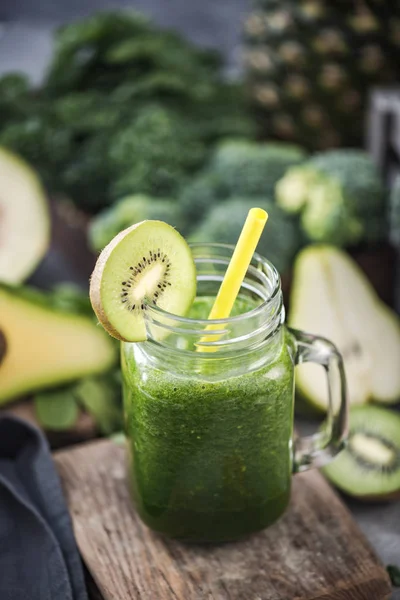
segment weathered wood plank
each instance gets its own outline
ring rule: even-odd
[[[311,472],[294,477],[291,505],[284,517],[274,526],[241,542],[215,546],[186,545],[159,537],[147,529],[140,521],[132,508],[125,479],[124,450],[108,441],[99,441],[56,453],[55,457],[73,520],[76,537],[83,558],[105,600],[376,600],[388,599],[391,589],[387,574],[343,504],[318,472]]]

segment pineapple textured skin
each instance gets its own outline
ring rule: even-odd
[[[244,24],[244,65],[251,98],[255,108],[262,136],[293,141],[313,150],[344,146],[358,146],[362,144],[366,107],[370,90],[373,86],[392,84],[400,81],[400,0],[254,0],[253,9]]]

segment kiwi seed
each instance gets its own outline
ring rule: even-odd
[[[383,473],[390,474],[400,469],[400,451],[397,446],[385,437],[374,432],[370,432],[363,429],[351,431],[348,442],[348,450],[352,455],[356,463],[363,469],[369,471],[377,471]],[[366,456],[365,452],[359,449],[357,439],[363,440],[360,442],[366,446],[373,444],[379,444],[384,452],[386,450],[387,459],[384,463],[372,460]]]
[[[192,304],[196,291],[196,270],[192,254],[186,242],[174,228],[160,221],[142,221],[121,232],[104,248],[97,261],[90,283],[90,296],[93,308],[100,322],[109,333],[121,341],[138,342],[148,339],[144,314],[150,305],[156,305],[166,311],[181,316],[185,315]],[[160,337],[166,333],[157,330],[155,334]]]
[[[169,281],[171,262],[168,257],[167,254],[158,249],[154,255],[150,249],[147,257],[143,255],[141,259],[136,265],[131,265],[128,270],[133,272],[128,274],[126,280],[122,281],[121,294],[120,293],[121,300],[127,310],[131,312],[134,311],[138,312],[146,310],[147,306],[143,303],[137,305],[129,301],[129,293],[138,282],[138,277],[143,274],[148,267],[154,263],[160,262],[165,265],[165,270],[161,277],[160,282],[156,284],[158,291],[155,291],[152,296],[147,298],[147,303],[157,305],[157,303],[167,287],[167,285],[171,285]]]

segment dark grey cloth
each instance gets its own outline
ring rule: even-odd
[[[59,479],[46,440],[39,430],[18,419],[4,416],[0,421],[0,600],[87,600],[83,572],[79,554],[73,534],[71,522],[62,492]]]

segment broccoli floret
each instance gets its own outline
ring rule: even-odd
[[[130,196],[119,201],[111,207],[103,211],[92,220],[89,230],[89,241],[93,250],[98,251],[102,250],[119,232],[135,223],[149,219],[160,220],[166,222],[182,231],[183,224],[180,210],[176,203],[169,199],[156,199],[142,195]]]
[[[194,225],[203,219],[212,206],[222,200],[226,199],[226,193],[218,176],[213,173],[206,171],[199,175],[190,183],[184,188],[180,197],[179,202],[183,214],[188,224]]]
[[[310,239],[317,242],[327,242],[339,246],[346,244],[350,244],[358,241],[363,233],[363,229],[361,223],[353,215],[350,211],[342,195],[342,188],[338,182],[330,179],[326,182],[322,177],[320,182],[315,184],[310,191],[307,203],[301,217],[301,222],[303,230]]]
[[[110,141],[109,159],[116,175],[116,180],[112,188],[115,197],[120,197],[127,194],[142,193],[157,196],[166,196],[175,195],[186,181],[188,174],[198,168],[205,157],[205,146],[197,139],[192,137],[190,125],[163,108],[152,105],[144,108],[130,125],[117,132]]]
[[[275,195],[278,205],[288,213],[296,214],[301,211],[307,202],[308,198],[308,194],[311,186],[317,183],[320,176],[318,172],[313,168],[309,168],[302,166],[297,166],[289,169],[283,178],[278,181],[275,188]]]
[[[330,177],[338,180],[342,187],[345,195],[354,212],[362,218],[383,213],[385,208],[385,192],[383,184],[375,166],[367,153],[357,150],[336,150],[315,155],[312,159],[311,162],[316,169]]]
[[[250,140],[255,137],[256,131],[254,122],[246,112],[246,99],[244,93],[243,86],[237,83],[224,83],[220,85],[205,81],[201,85],[195,87],[201,109],[200,111],[195,103],[185,109],[190,113],[198,135],[206,141],[213,144],[222,139],[238,142],[244,139]]]
[[[182,209],[188,221],[194,224],[206,214],[210,207],[219,202],[235,196],[247,198],[269,198],[273,197],[275,185],[288,167],[301,161],[304,157],[303,151],[294,146],[285,143],[259,144],[248,140],[238,139],[234,140],[228,139],[218,145],[207,166],[189,185],[184,188],[180,198]]]
[[[366,153],[356,150],[336,150],[316,155],[302,165],[288,171],[276,186],[276,196],[279,206],[288,212],[302,211],[301,221],[304,231],[310,240],[341,245],[349,245],[358,243],[363,240],[370,242],[379,241],[385,236],[387,227],[386,221],[385,192],[383,184],[370,158]]]
[[[281,273],[285,272],[289,267],[293,258],[301,245],[301,241],[298,228],[294,220],[288,216],[272,201],[264,197],[252,199],[234,197],[213,207],[198,228],[191,233],[189,240],[199,242],[214,242],[236,244],[250,207],[259,206],[268,212],[271,225],[261,238],[257,250],[262,255],[271,261]]]
[[[227,196],[236,195],[246,197],[259,196],[273,197],[276,183],[282,178],[288,168],[303,161],[305,157],[303,150],[293,145],[282,143],[260,143],[244,140],[229,140],[220,144],[211,160],[211,169],[214,174],[219,177],[226,189]]]
[[[390,228],[390,238],[394,245],[398,247],[400,246],[400,176],[397,176],[394,182],[392,189],[390,193],[390,212],[389,216]]]

